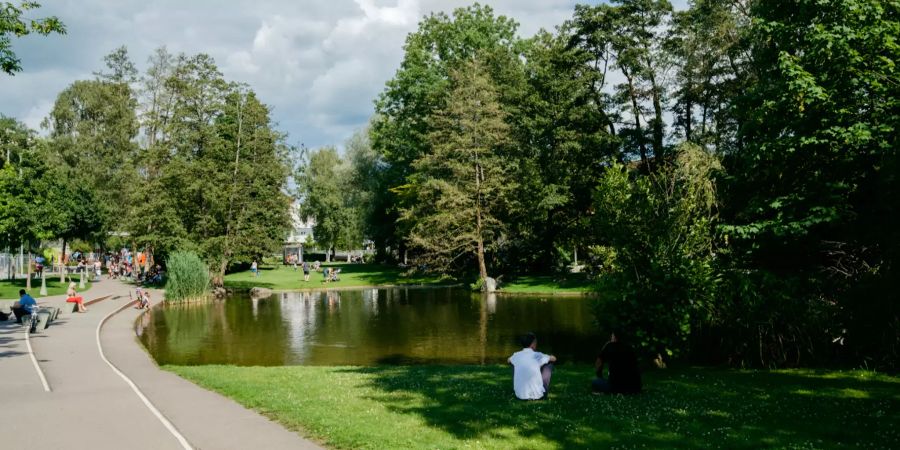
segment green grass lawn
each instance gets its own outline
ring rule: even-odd
[[[510,293],[533,294],[581,294],[591,292],[593,284],[586,276],[577,274],[572,274],[565,277],[543,276],[519,276],[512,278],[507,282],[502,282],[500,285],[501,292]]]
[[[15,280],[0,280],[0,299],[19,299],[18,291],[26,287],[26,279],[17,279]],[[51,277],[47,277],[47,286],[48,296],[62,295],[66,293],[68,282],[64,283],[60,283],[58,275]],[[33,297],[37,299],[41,297],[39,294],[41,286],[41,279],[32,279],[32,288],[28,293]],[[85,283],[86,287],[85,290],[90,289],[90,284],[86,279]],[[76,276],[72,279],[77,282],[79,278]]]
[[[831,448],[836,447],[897,448],[900,438],[900,379],[866,372],[826,372],[802,370],[766,371],[742,371],[688,368],[645,373],[645,394],[630,397],[594,395],[587,393],[592,367],[563,365],[556,367],[549,400],[533,402],[517,401],[512,394],[510,368],[499,366],[284,367],[168,366],[164,368],[200,385],[223,394],[311,438],[337,448],[483,448],[512,449],[603,448],[615,447],[688,448]]]
[[[453,282],[448,279],[443,279],[437,276],[417,274],[408,276],[403,269],[391,266],[371,264],[330,263],[322,267],[333,267],[341,269],[340,281],[336,282],[322,283],[323,276],[322,272],[311,271],[309,282],[304,282],[302,270],[298,267],[296,271],[289,266],[278,265],[272,266],[262,266],[259,277],[254,277],[250,271],[239,272],[226,275],[225,280],[225,286],[232,288],[245,288],[260,287],[283,290],[343,287],[359,287],[393,285],[445,284]]]
[[[259,287],[282,290],[311,289],[330,287],[367,287],[371,286],[451,284],[460,281],[435,275],[419,274],[408,275],[405,270],[394,266],[371,264],[330,263],[322,267],[336,267],[341,269],[339,282],[322,283],[322,272],[312,272],[309,282],[302,282],[302,270],[279,264],[261,266],[259,277],[254,277],[250,271],[237,272],[225,276],[225,287],[244,289]],[[579,294],[591,292],[592,284],[584,275],[574,274],[566,277],[542,276],[518,276],[500,284],[501,292],[528,294]]]

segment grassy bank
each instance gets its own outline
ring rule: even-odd
[[[500,290],[505,293],[526,294],[582,294],[591,292],[593,284],[585,275],[572,274],[566,277],[542,276],[520,276],[513,278],[507,283],[501,283]]]
[[[26,279],[17,279],[15,280],[4,280],[0,281],[0,299],[7,300],[19,299],[18,291],[26,287]],[[69,280],[64,283],[60,283],[58,274],[52,278],[47,278],[47,286],[48,296],[52,296],[65,294],[68,286]],[[32,288],[28,293],[33,297],[37,299],[40,297],[41,279],[32,279]],[[85,283],[86,287],[85,290],[89,289],[91,284],[86,279]],[[77,283],[80,275],[78,275],[72,279]],[[79,290],[81,292],[85,291]]]
[[[362,264],[330,263],[322,267],[341,268],[340,281],[336,282],[322,283],[323,276],[322,272],[311,272],[309,283],[303,281],[302,269],[298,268],[295,272],[292,267],[279,264],[261,267],[259,277],[255,277],[249,270],[225,275],[225,287],[244,289],[259,287],[282,290],[311,289],[330,287],[362,287],[396,285],[424,285],[451,284],[460,281],[436,275],[418,274],[408,275],[406,270],[393,266],[374,264]],[[593,284],[583,275],[574,274],[567,277],[541,276],[517,276],[500,285],[501,292],[519,294],[577,294],[590,293]],[[465,280],[461,283],[467,284]]]
[[[593,368],[585,366],[559,366],[554,376],[550,400],[524,403],[512,397],[510,368],[498,366],[291,367],[171,366],[165,368],[275,419],[294,430],[338,448],[580,448],[631,447],[749,448],[768,447],[823,448],[835,447],[890,448],[900,442],[900,385],[898,378],[861,372],[771,371],[762,372],[701,369],[673,369],[645,374],[646,393],[633,397],[590,395],[587,387]]]
[[[340,281],[335,282],[323,283],[323,273],[312,271],[309,282],[304,282],[302,270],[298,267],[296,271],[291,267],[280,265],[261,267],[259,277],[254,277],[250,271],[239,272],[226,275],[225,280],[225,287],[240,288],[262,287],[281,290],[352,287],[359,287],[393,285],[446,284],[453,281],[430,275],[407,275],[404,270],[396,267],[374,264],[362,264],[330,263],[321,267],[341,268]]]

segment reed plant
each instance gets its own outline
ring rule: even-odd
[[[172,253],[166,261],[167,269],[167,282],[165,288],[165,301],[170,302],[187,302],[208,299],[209,292],[210,278],[207,265],[196,253],[187,251],[178,251]]]

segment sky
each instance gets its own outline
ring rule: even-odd
[[[400,66],[406,34],[415,31],[422,17],[436,11],[449,12],[472,1],[444,0],[229,0],[171,0],[149,1],[127,0],[41,0],[42,6],[31,17],[57,16],[67,25],[66,36],[30,36],[13,41],[14,50],[21,59],[24,70],[12,77],[0,73],[0,113],[20,120],[36,130],[50,110],[57,94],[76,80],[93,78],[92,72],[104,69],[102,57],[123,44],[141,72],[154,49],[164,45],[172,53],[207,53],[213,57],[227,80],[247,83],[272,110],[278,129],[288,133],[288,143],[314,148],[326,145],[340,145],[356,130],[366,125],[374,110],[373,101]],[[481,2],[492,6],[496,13],[516,19],[521,36],[530,36],[542,28],[550,30],[571,17],[576,0],[496,0]]]

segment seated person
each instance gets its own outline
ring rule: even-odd
[[[642,389],[642,382],[636,356],[633,350],[627,343],[623,342],[623,333],[617,330],[612,333],[609,341],[602,349],[596,360],[596,372],[597,378],[592,381],[592,390],[596,393],[610,393],[631,394],[640,393]],[[608,364],[608,379],[603,379],[603,369]]]
[[[145,290],[142,293],[139,289],[138,294],[138,298],[140,302],[137,308],[140,309],[150,309],[150,296],[149,292]]]
[[[77,312],[83,313],[87,311],[83,303],[83,297],[76,294],[75,285],[73,281],[69,286],[67,292],[67,296],[66,303],[75,303],[77,308]]]
[[[11,310],[15,314],[17,323],[22,323],[22,318],[35,312],[38,310],[37,302],[23,289],[19,290],[20,299],[12,306]]]
[[[339,268],[334,268],[336,269],[331,269],[331,271],[330,280],[335,282],[340,281],[339,274],[342,270]]]
[[[535,333],[527,333],[522,339],[523,349],[513,354],[507,361],[514,367],[513,383],[516,397],[523,400],[536,400],[543,399],[547,394],[553,367],[552,363],[556,361],[556,356],[548,355],[535,351],[537,344],[537,339]]]

